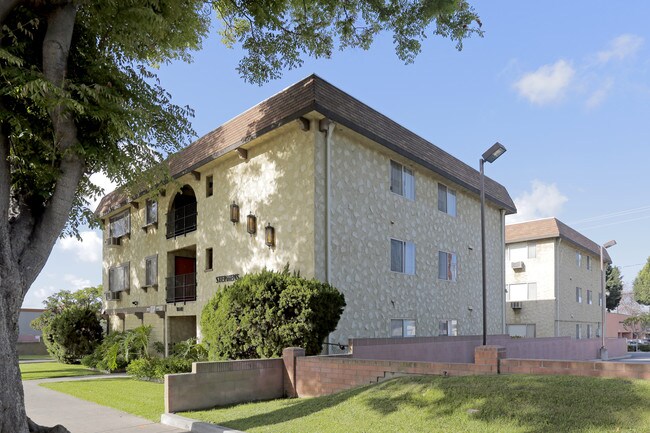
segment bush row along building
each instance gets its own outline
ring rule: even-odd
[[[345,344],[352,337],[396,337],[481,334],[482,326],[480,206],[480,175],[476,170],[313,74],[266,100],[204,136],[169,159],[169,171],[175,180],[158,191],[132,199],[118,189],[103,198],[96,212],[104,223],[103,276],[110,328],[120,331],[144,324],[153,325],[153,338],[169,345],[200,334],[200,310],[219,287],[245,274],[265,268],[281,270],[288,264],[291,269],[334,285],[344,293],[347,305],[336,331],[329,336],[330,343]],[[504,186],[486,178],[487,330],[489,334],[511,333],[540,336],[555,332],[563,336],[572,323],[562,307],[554,318],[560,325],[527,327],[536,317],[528,305],[518,313],[505,306],[509,296],[511,305],[521,297],[521,284],[538,283],[538,300],[553,296],[562,304],[566,302],[542,281],[523,278],[520,273],[511,280],[510,260],[506,258],[506,215],[517,212],[512,200]],[[547,253],[547,242],[539,240],[537,262],[548,260],[564,261],[570,241],[563,243],[559,251]],[[586,260],[594,263],[593,250],[576,243]],[[579,318],[595,326],[595,316],[588,314]],[[519,255],[517,243],[508,247],[510,256]],[[515,240],[530,243],[539,239],[527,238]],[[586,291],[595,286],[580,282]]]

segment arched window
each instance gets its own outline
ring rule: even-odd
[[[170,238],[185,234],[196,230],[197,226],[197,205],[195,193],[189,185],[184,185],[176,195],[171,203],[171,207],[167,216],[167,238]]]

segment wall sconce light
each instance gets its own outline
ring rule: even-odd
[[[266,245],[270,248],[274,248],[275,246],[275,231],[274,227],[269,224],[271,223],[268,223],[265,229],[265,241]]]
[[[238,223],[240,219],[240,216],[239,207],[234,200],[230,206],[230,221],[234,224]]]
[[[247,216],[247,231],[251,236],[255,234],[256,232],[256,216],[251,213]]]

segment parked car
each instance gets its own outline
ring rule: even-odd
[[[639,341],[640,340],[632,339],[628,339],[627,342],[627,350],[630,351],[638,351]]]

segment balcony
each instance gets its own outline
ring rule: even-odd
[[[178,275],[166,278],[167,286],[167,291],[166,302],[171,303],[192,301],[196,301],[196,273],[190,273],[186,274]]]
[[[197,230],[197,202],[193,202],[177,208],[173,208],[167,215],[167,227],[166,236],[168,239],[182,235]]]

